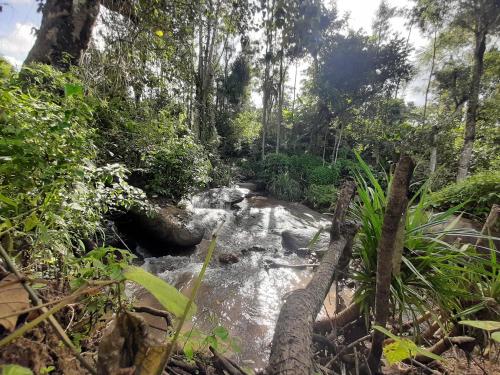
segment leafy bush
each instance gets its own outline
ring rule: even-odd
[[[481,217],[487,216],[493,204],[500,202],[500,171],[489,171],[476,174],[460,182],[452,184],[437,192],[433,193],[431,197],[433,207],[445,210],[463,203],[463,210],[471,214]]]
[[[305,193],[306,201],[311,206],[316,209],[321,209],[328,208],[335,202],[336,198],[336,194],[337,190],[335,186],[331,185],[321,185],[311,184],[307,189]]]
[[[325,185],[334,184],[338,183],[339,175],[339,170],[334,166],[319,166],[314,168],[311,172],[309,176],[309,183],[317,185]]]
[[[453,214],[457,212],[459,207],[455,207],[443,213],[433,213],[431,209],[431,201],[426,184],[409,200],[406,212],[404,234],[399,265],[399,272],[395,272],[391,282],[391,304],[395,316],[411,315],[416,316],[437,306],[443,311],[453,312],[462,311],[464,305],[470,307],[466,310],[469,314],[484,308],[488,294],[478,292],[471,294],[471,288],[479,288],[478,278],[486,281],[486,274],[484,265],[485,259],[476,255],[474,247],[465,248],[443,241],[443,237],[449,234],[477,238],[482,237],[477,233],[467,229],[454,228]],[[383,188],[367,164],[358,155],[359,169],[356,175],[358,199],[355,203],[353,213],[355,218],[361,225],[354,250],[354,258],[359,259],[359,266],[353,276],[358,285],[354,299],[361,306],[362,311],[369,312],[375,299],[375,291],[377,268],[377,247],[381,237],[383,221],[388,197],[388,188]],[[494,267],[492,279],[498,287],[498,274]],[[385,185],[390,186],[392,176],[388,176]]]
[[[276,176],[271,182],[268,186],[269,191],[277,198],[282,200],[291,201],[296,201],[301,200],[303,194],[300,183],[292,178],[288,173],[284,173]]]
[[[313,155],[304,154],[300,155],[293,155],[289,157],[289,171],[293,178],[304,183],[308,182],[310,174],[314,168],[323,165],[322,159]]]
[[[199,188],[205,187],[209,180],[209,174],[211,166],[202,146],[196,143],[191,136],[186,136],[182,138],[173,139],[166,145],[158,150],[152,152],[146,156],[146,178],[148,182],[146,188],[152,192],[177,201]]]
[[[88,239],[101,229],[101,217],[111,210],[142,203],[146,196],[139,190],[128,185],[125,180],[127,169],[117,164],[98,167],[94,164],[96,148],[93,142],[94,130],[92,126],[93,116],[92,107],[86,103],[82,87],[75,84],[75,78],[69,73],[54,72],[51,78],[49,67],[32,66],[25,73],[30,75],[30,82],[37,82],[37,71],[44,81],[54,82],[46,90],[41,86],[29,86],[29,93],[21,88],[27,83],[16,73],[0,81],[0,186],[0,232],[8,231],[18,243],[27,244],[31,254],[38,262],[32,262],[36,266],[54,264],[61,257],[71,256],[73,250],[78,250],[79,239]]]
[[[288,172],[290,163],[289,157],[284,154],[278,154],[275,153],[266,155],[264,159],[260,163],[259,169],[257,172],[257,176],[267,182],[269,182],[274,179],[277,175],[282,174]]]

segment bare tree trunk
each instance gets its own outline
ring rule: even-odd
[[[375,324],[385,327],[389,313],[390,292],[390,288],[392,272],[392,261],[398,228],[406,203],[409,183],[414,167],[414,163],[410,157],[403,155],[398,162],[391,185],[386,210],[384,216],[381,237],[379,241],[378,246],[375,306]],[[372,346],[369,354],[368,363],[370,369],[373,374],[377,373],[382,352],[382,347],[385,335],[378,330],[374,330],[372,337]]]
[[[100,0],[89,0],[76,2],[72,0],[47,0],[43,6],[42,15],[42,23],[35,42],[24,63],[26,64],[35,62],[51,65],[60,70],[66,71],[71,65],[78,65],[82,53],[88,46],[93,28],[98,15]]]
[[[327,254],[323,258],[317,271],[305,289],[296,290],[289,295],[280,312],[273,339],[269,365],[269,374],[314,374],[311,347],[313,332],[313,323],[322,306],[324,300],[331,286],[338,262],[346,245],[354,235],[357,229],[356,225],[343,223],[346,212],[355,190],[354,182],[350,181],[344,184],[338,199],[332,222],[331,238]]]
[[[434,73],[436,53],[437,49],[437,26],[434,30],[433,43],[433,50],[432,54],[431,67],[425,94],[424,107],[423,111],[422,126],[426,126],[426,119],[428,103],[428,97],[430,90],[432,79]],[[436,166],[437,154],[437,147],[435,143],[436,138],[435,134],[437,130],[435,125],[433,125],[431,131],[431,151],[430,164],[429,169],[432,174],[435,170]]]
[[[271,76],[270,78],[273,52],[273,35],[272,30],[273,26],[274,10],[275,0],[272,0],[270,7],[269,0],[266,1],[267,18],[264,22],[266,31],[266,49],[264,58],[265,60],[265,66],[263,84],[263,97],[262,120],[262,144],[261,155],[263,160],[265,156],[266,137],[269,123],[270,111],[269,109],[271,96]]]
[[[476,121],[479,104],[480,81],[484,70],[484,55],[486,47],[486,30],[481,30],[481,25],[478,25],[478,29],[475,33],[475,39],[474,62],[472,77],[466,115],[464,142],[460,155],[457,176],[457,181],[460,181],[466,178],[472,157],[473,145],[475,140],[476,128]]]
[[[280,62],[279,75],[279,79],[278,96],[279,94],[278,103],[278,115],[276,141],[276,153],[279,153],[280,149],[280,134],[282,123],[283,115],[284,90],[285,76],[286,72],[283,66],[284,54],[283,45],[281,49]]]

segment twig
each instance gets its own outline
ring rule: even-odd
[[[133,308],[135,312],[141,313],[145,313],[156,316],[161,317],[165,319],[168,326],[172,326],[172,319],[170,315],[167,311],[157,309],[147,306],[134,306]]]
[[[60,338],[68,348],[72,351],[73,355],[77,358],[84,368],[85,368],[92,374],[97,375],[96,371],[90,363],[79,353],[77,348],[73,344],[57,320],[53,315],[49,315],[48,320]],[[19,278],[17,279],[22,279],[22,275],[18,271],[14,264],[5,250],[0,243],[0,253],[6,262],[11,272],[15,274]],[[30,296],[32,300],[35,305],[40,305],[42,304],[40,300],[32,288],[25,282],[21,283]],[[47,307],[42,307],[42,311],[44,311],[44,313],[48,312]]]
[[[412,358],[410,358],[411,363],[412,363],[424,369],[432,374],[439,375],[441,375],[442,374],[438,371],[434,370],[430,368],[424,364]]]
[[[354,347],[358,344],[370,338],[371,336],[371,334],[364,336],[354,341],[340,350],[327,364],[326,367],[329,367],[333,365],[337,358],[348,350]]]
[[[75,311],[72,304],[68,304],[70,305],[66,305],[71,309],[71,313],[72,312],[70,320],[67,326],[64,331],[67,332],[68,330],[71,326],[73,322],[75,315]]]

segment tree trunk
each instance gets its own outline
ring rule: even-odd
[[[278,113],[276,141],[276,153],[279,153],[280,149],[280,133],[282,124],[283,114],[284,91],[285,71],[283,66],[284,54],[283,46],[281,49],[280,63],[279,74],[279,79],[278,96],[279,94],[278,103]]]
[[[38,63],[49,64],[60,70],[66,71],[72,65],[78,65],[82,53],[88,46],[93,28],[99,11],[100,0],[89,0],[76,2],[72,0],[47,0],[43,7],[42,14],[42,23],[35,42],[24,63]]]
[[[305,289],[296,290],[289,295],[280,312],[273,339],[269,365],[269,374],[314,374],[311,347],[313,332],[313,323],[322,306],[324,300],[330,289],[338,262],[346,245],[354,235],[357,229],[355,225],[342,223],[355,189],[354,183],[350,181],[344,185],[339,196],[332,222],[331,238],[327,254],[323,258],[317,271]]]
[[[422,126],[426,126],[426,119],[428,103],[428,97],[432,81],[432,77],[434,73],[436,53],[437,49],[437,26],[434,31],[433,44],[433,50],[432,54],[431,67],[425,94],[424,107],[423,111]],[[436,166],[437,154],[436,139],[436,135],[437,129],[434,123],[431,130],[431,148],[430,163],[429,168],[432,174],[435,170]]]
[[[466,115],[464,142],[460,156],[457,177],[457,182],[466,178],[470,165],[475,137],[476,129],[476,121],[479,104],[480,81],[484,70],[484,55],[486,47],[486,37],[487,33],[485,29],[482,30],[479,25],[475,35],[474,64]]]
[[[377,251],[377,267],[375,305],[375,324],[385,327],[389,313],[390,293],[390,288],[392,272],[392,262],[397,232],[406,203],[409,183],[414,167],[414,163],[410,157],[403,155],[398,162],[391,185],[386,210],[384,216],[381,237],[378,244]],[[385,335],[378,330],[374,330],[372,337],[372,345],[368,359],[368,364],[372,374],[377,373],[382,352],[382,347]]]

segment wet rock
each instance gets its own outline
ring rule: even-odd
[[[214,188],[201,193],[197,195],[191,199],[191,203],[194,208],[229,208],[236,204],[241,202],[245,197],[247,193],[247,189],[241,189],[236,187],[232,188],[224,187],[219,188]]]
[[[223,253],[225,254],[220,254],[218,259],[221,264],[233,264],[239,262],[239,260],[238,256],[232,253]]]
[[[244,255],[248,254],[252,252],[265,252],[269,251],[265,248],[258,246],[252,246],[252,247],[241,250],[241,253]]]
[[[116,221],[121,231],[135,238],[139,243],[143,243],[148,249],[160,249],[168,247],[174,247],[187,248],[192,247],[200,243],[203,238],[205,232],[205,228],[193,221],[190,214],[186,211],[173,206],[168,206],[149,214],[143,211],[131,210]]]

